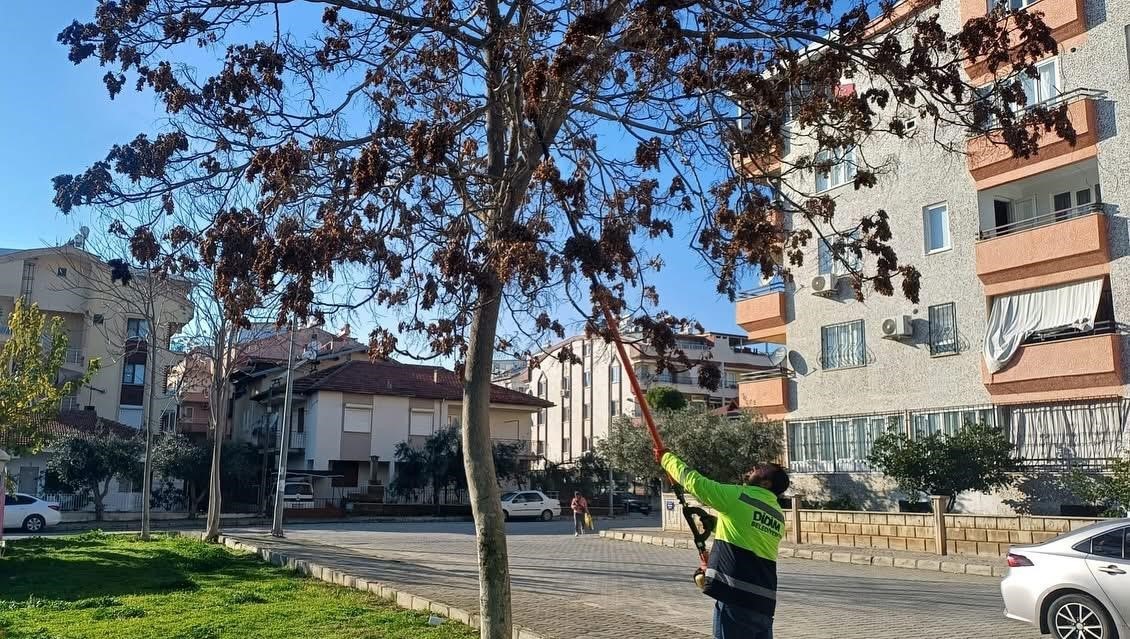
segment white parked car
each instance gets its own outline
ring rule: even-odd
[[[49,502],[21,493],[11,495],[5,495],[5,505],[3,523],[3,528],[21,528],[25,531],[31,533],[42,532],[46,527],[57,525],[61,520],[60,504]]]
[[[1130,637],[1130,519],[1118,519],[1098,523],[1067,533],[1040,544],[1012,547],[1007,557],[1009,571],[1001,584],[1006,616],[1037,626],[1043,634],[1050,634],[1057,639],[1113,639]]]
[[[559,500],[550,498],[540,491],[517,491],[503,494],[501,499],[503,512],[506,519],[521,517],[536,517],[544,521],[551,521],[561,508]]]

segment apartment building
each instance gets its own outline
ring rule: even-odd
[[[956,431],[965,421],[985,421],[1006,430],[1029,468],[1062,469],[1066,463],[1100,464],[1130,447],[1125,371],[1129,356],[1124,322],[1130,315],[1130,242],[1125,205],[1130,199],[1129,165],[1130,95],[1130,4],[1092,0],[1042,0],[1031,9],[1042,11],[1061,47],[1038,65],[1038,77],[1023,80],[1029,103],[1064,104],[1079,137],[1075,147],[1051,133],[1042,138],[1038,155],[1020,160],[976,131],[955,130],[909,114],[905,122],[923,134],[907,140],[876,136],[855,149],[813,149],[801,143],[783,144],[784,155],[749,164],[751,174],[783,189],[826,193],[837,200],[837,218],[850,219],[882,209],[890,213],[895,251],[922,272],[920,302],[871,294],[863,303],[855,300],[843,266],[833,261],[828,246],[816,241],[789,282],[778,278],[740,296],[735,317],[750,338],[782,344],[782,367],[773,374],[747,377],[740,385],[741,405],[785,420],[789,463],[799,489],[813,495],[851,494],[870,507],[893,506],[892,483],[870,471],[865,460],[877,435],[891,429],[911,434]],[[990,1],[963,0],[921,10],[938,12],[948,31],[987,11]],[[854,161],[860,152],[891,165],[875,189],[853,190]],[[996,495],[967,497],[958,507],[985,512],[1007,511],[1015,490]],[[793,158],[816,153],[837,161],[828,175],[786,170]],[[991,81],[980,64],[965,68],[974,84]],[[966,153],[946,153],[932,140],[936,134]],[[864,90],[857,79],[840,85],[843,92]],[[785,225],[805,223],[785,212]]]
[[[99,417],[138,428],[142,426],[144,398],[148,392],[149,339],[157,339],[156,383],[153,392],[152,427],[158,427],[162,414],[176,408],[176,395],[163,383],[165,374],[182,356],[171,349],[171,339],[193,316],[187,283],[169,278],[153,284],[151,296],[143,276],[136,276],[128,286],[110,280],[110,268],[98,258],[82,249],[85,236],[81,235],[65,246],[24,249],[0,249],[0,343],[9,336],[8,319],[17,299],[37,306],[50,316],[62,318],[69,340],[61,375],[79,377],[91,359],[98,358],[101,367],[92,380],[63,401],[62,410],[91,410]],[[152,297],[156,325],[151,327],[144,314],[146,297]]]
[[[534,417],[534,449],[536,454],[553,463],[569,462],[594,448],[596,441],[607,437],[612,419],[622,415],[638,417],[640,413],[615,347],[599,339],[574,336],[553,346],[540,355],[538,368],[533,369],[513,360],[496,361],[496,382],[557,404],[540,409]],[[739,376],[771,369],[770,362],[760,346],[740,335],[714,332],[677,335],[676,342],[693,364],[687,371],[658,373],[654,351],[633,342],[633,336],[625,335],[630,362],[645,390],[657,386],[673,387],[686,395],[690,402],[712,409],[725,407],[737,399]],[[698,384],[699,362],[710,361],[721,369],[722,379],[718,390],[709,391]],[[559,356],[566,346],[580,359],[580,363],[563,362]]]

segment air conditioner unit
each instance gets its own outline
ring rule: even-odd
[[[884,319],[881,324],[882,337],[886,339],[904,339],[913,336],[913,327],[911,315],[901,315]]]
[[[824,296],[834,295],[837,291],[839,278],[835,274],[822,274],[818,275],[811,280],[810,286],[813,295]]]

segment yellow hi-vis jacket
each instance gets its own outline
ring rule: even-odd
[[[775,610],[777,585],[776,562],[780,540],[784,537],[785,519],[776,496],[763,487],[725,484],[709,479],[689,467],[669,451],[662,457],[662,466],[669,476],[705,505],[716,511],[718,518],[703,592],[719,601],[772,616]]]

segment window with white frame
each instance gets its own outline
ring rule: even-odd
[[[621,368],[617,358],[613,357],[609,369],[610,384],[618,384],[621,380]]]
[[[1055,99],[1063,92],[1059,78],[1058,58],[1052,57],[1035,65],[1036,77],[1031,77],[1024,73],[977,88],[974,92],[979,102],[983,103],[985,113],[978,113],[974,128],[979,131],[997,127],[997,120],[990,110],[1000,104],[1001,100],[996,88],[1010,81],[1019,81],[1026,98],[1024,105],[1010,105],[1013,110],[1019,112],[1029,107]]]
[[[1101,202],[1101,189],[1099,183],[1093,186],[1089,186],[1079,189],[1072,189],[1057,193],[1052,193],[1052,211],[1056,213],[1061,213],[1082,207],[1087,207],[1090,205]]]
[[[815,159],[817,167],[815,188],[816,192],[826,191],[848,183],[853,180],[856,174],[856,151],[854,147],[826,149],[817,152]]]
[[[989,6],[990,10],[998,6],[1013,10],[1020,10],[1029,7],[1040,0],[989,0]]]
[[[821,327],[821,364],[824,369],[836,369],[858,367],[867,365],[865,332],[863,319]]]
[[[930,355],[940,355],[958,353],[958,336],[955,303],[950,303],[930,306],[928,310],[930,333]]]
[[[355,432],[366,433],[371,432],[372,416],[372,407],[367,405],[357,404],[346,404],[344,408],[343,423],[343,432]]]
[[[194,413],[194,407],[190,406],[185,406],[181,408],[182,416],[186,419],[193,419]]]
[[[585,401],[582,406],[582,419],[591,419],[591,405]]]
[[[434,411],[430,410],[414,409],[410,411],[409,431],[409,435],[421,435],[425,436],[433,434],[434,429]],[[449,420],[449,426],[455,427],[459,426],[457,417],[449,414],[449,418],[456,418],[456,423],[452,424]]]
[[[144,338],[148,336],[149,332],[149,324],[147,320],[136,318],[129,318],[127,321],[127,337],[132,338]]]
[[[609,405],[610,417],[618,417],[621,413],[621,405],[620,400],[616,399],[611,399]]]
[[[865,461],[870,454],[875,440],[886,432],[903,432],[903,416],[899,414],[887,414],[813,419],[788,422],[789,454],[789,468],[796,472],[863,472],[871,470]]]
[[[583,387],[587,388],[591,386],[591,371],[582,371],[582,383]]]
[[[818,273],[823,274],[846,275],[861,268],[861,258],[852,250],[842,246],[838,260],[832,245],[838,242],[845,245],[854,242],[858,239],[857,233],[853,232],[846,239],[830,233],[827,239],[817,238],[817,253]]]
[[[925,250],[926,254],[936,253],[946,251],[951,249],[950,223],[947,203],[943,202],[923,207],[923,221]]]
[[[935,433],[939,433],[949,436],[956,434],[966,425],[982,423],[992,426],[996,425],[995,413],[993,407],[965,407],[963,408],[917,411],[911,414],[912,435],[916,437],[925,437]]]
[[[731,389],[737,388],[738,384],[738,373],[734,371],[725,371],[723,374],[723,380],[724,388]]]

